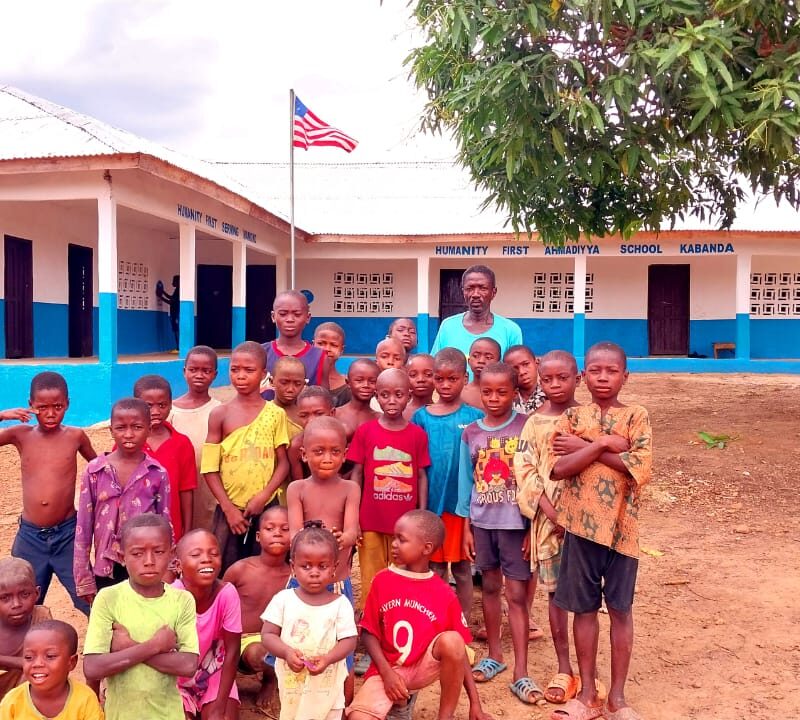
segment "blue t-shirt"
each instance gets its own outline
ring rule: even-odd
[[[466,312],[446,318],[441,324],[431,350],[431,355],[446,347],[453,347],[463,352],[465,356],[469,356],[469,350],[473,342],[481,337],[489,337],[497,341],[501,347],[500,360],[509,347],[523,342],[521,329],[515,322],[497,314],[493,314],[493,325],[487,330],[477,335],[470,332],[464,327],[463,322]]]
[[[523,414],[513,412],[508,421],[501,426],[487,427],[481,419],[471,423],[464,431],[461,444],[459,466],[459,492],[456,514],[463,517],[469,517],[473,525],[486,529],[525,529],[526,519],[521,515],[516,496],[517,490],[513,461],[519,442],[519,436],[528,418]]]
[[[482,411],[463,403],[458,409],[445,415],[434,415],[425,407],[418,409],[411,418],[412,422],[424,429],[428,436],[431,464],[427,471],[428,479],[428,498],[427,509],[440,516],[445,512],[455,514],[458,498],[458,473],[462,432],[467,426],[483,416]]]

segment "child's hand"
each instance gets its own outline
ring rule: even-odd
[[[553,449],[555,454],[561,456],[568,455],[580,450],[590,443],[572,434],[558,434],[554,437],[553,444]]]
[[[617,454],[626,452],[630,450],[630,443],[626,438],[612,433],[608,435],[603,436],[602,440],[607,450],[612,453],[617,453]]]
[[[127,649],[137,644],[132,640],[127,629],[124,625],[114,622],[112,625],[112,632],[111,651],[114,652]]]
[[[157,652],[156,654],[167,653],[177,649],[177,636],[173,629],[164,625],[154,634],[150,640]]]
[[[307,667],[306,666],[302,653],[292,648],[289,648],[284,659],[289,668],[297,674]]]
[[[11,420],[17,420],[25,423],[29,422],[31,415],[35,415],[37,412],[30,408],[14,408],[11,409],[0,411],[0,421]]]
[[[330,664],[326,656],[315,656],[317,657],[306,658],[305,665],[311,675],[320,675]]]
[[[382,678],[384,683],[384,690],[387,697],[394,702],[399,702],[407,699],[411,696],[404,681],[395,671],[390,669]]]
[[[334,536],[337,542],[340,551],[344,549],[342,538],[343,532],[334,526],[330,530]]]
[[[243,535],[248,531],[250,524],[241,511],[233,505],[229,510],[225,510],[224,512],[226,520],[232,533],[236,535]]]
[[[264,511],[264,504],[255,496],[248,501],[242,514],[245,520],[258,515]]]
[[[465,525],[463,536],[463,551],[466,557],[470,560],[474,560],[475,556],[475,549],[474,538],[470,530],[468,525]]]
[[[526,532],[524,540],[522,546],[522,551],[523,559],[530,560],[531,554],[531,543],[530,532]]]

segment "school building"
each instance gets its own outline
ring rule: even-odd
[[[449,162],[297,165],[296,172],[297,218],[296,286],[312,298],[313,325],[331,319],[345,327],[349,355],[370,354],[394,317],[408,316],[417,320],[420,351],[429,348],[441,318],[463,309],[459,283],[462,269],[480,262],[496,272],[499,291],[492,308],[522,325],[525,341],[538,353],[565,347],[581,357],[586,347],[601,338],[619,342],[631,357],[631,368],[661,371],[705,371],[800,372],[800,215],[780,206],[744,207],[733,231],[719,232],[697,223],[656,234],[641,233],[628,242],[612,237],[553,249],[507,230],[498,214],[479,211],[480,201],[464,172]],[[225,351],[244,339],[263,341],[275,336],[268,317],[274,293],[289,286],[288,172],[285,164],[219,165],[196,160],[14,88],[0,86],[0,234],[3,240],[0,304],[0,407],[25,405],[30,377],[46,368],[66,375],[73,400],[67,421],[81,425],[104,418],[113,400],[129,393],[136,378],[145,373],[160,373],[181,389],[182,356],[197,341]],[[158,281],[172,294],[172,276],[179,276],[180,319],[178,355],[167,305],[155,296]],[[223,356],[218,383],[226,383],[227,365]]]

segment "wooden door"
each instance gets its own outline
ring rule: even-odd
[[[93,353],[93,252],[92,248],[73,244],[69,244],[68,249],[68,352],[70,357],[90,357]]]
[[[232,335],[232,266],[220,265],[197,265],[197,344],[204,344],[216,349],[227,349],[231,347]]]
[[[276,328],[271,319],[271,311],[276,293],[276,283],[275,266],[269,265],[249,265],[246,269],[246,339],[262,343],[275,339],[276,335]]]
[[[5,337],[7,358],[21,358],[32,357],[34,353],[33,338],[33,294],[32,241],[6,235],[4,239],[5,283]]]
[[[461,285],[463,269],[440,269],[439,314],[439,318],[440,322],[446,318],[453,315],[465,312],[467,308]]]
[[[690,267],[687,263],[680,265],[650,265],[648,275],[648,334],[650,355],[688,355],[689,350],[690,282]]]

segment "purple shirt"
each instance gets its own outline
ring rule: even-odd
[[[157,461],[146,455],[123,487],[119,481],[116,469],[108,460],[108,454],[102,454],[89,463],[81,478],[74,552],[73,570],[77,592],[82,596],[96,593],[95,575],[102,577],[112,577],[114,564],[123,562],[120,541],[120,531],[127,519],[143,513],[150,512],[163,515],[169,522],[170,490],[167,473]],[[90,560],[90,551],[94,543],[94,567]]]

